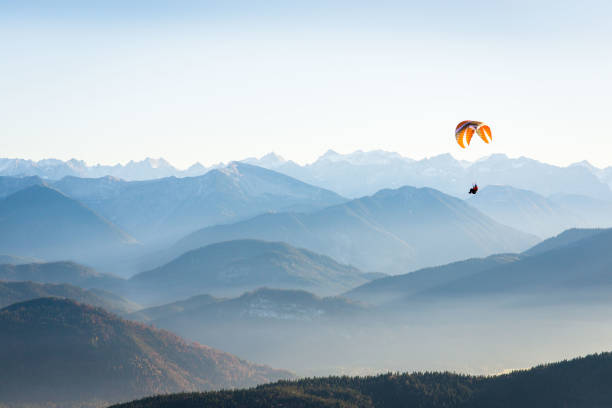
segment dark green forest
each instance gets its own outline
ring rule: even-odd
[[[251,408],[277,407],[292,408],[369,408],[406,408],[533,408],[551,407],[568,408],[595,408],[612,406],[612,353],[608,352],[556,363],[496,376],[480,377],[447,373],[424,373],[402,374],[390,373],[376,376],[311,378],[294,381],[283,381],[244,390],[175,394],[152,397],[116,406],[112,408],[198,408],[207,407],[230,408],[246,407]]]

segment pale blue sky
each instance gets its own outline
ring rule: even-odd
[[[309,162],[330,148],[343,153],[355,150],[386,149],[415,158],[450,152],[457,158],[469,160],[492,153],[526,156],[561,165],[585,159],[599,166],[612,165],[612,133],[607,122],[612,103],[612,3],[605,1],[433,1],[429,2],[371,1],[104,1],[83,6],[81,1],[0,1],[0,157],[83,159],[90,163],[111,163],[162,156],[181,168],[198,161],[208,164],[275,152],[300,162]],[[453,141],[455,123],[465,119],[484,120],[492,126],[493,145],[476,141],[464,152]]]

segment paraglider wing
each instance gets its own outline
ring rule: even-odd
[[[484,142],[488,144],[492,141],[492,136],[490,127],[482,122],[476,121],[462,121],[457,125],[455,133],[456,139],[458,144],[463,148],[465,148],[470,145],[471,140],[475,132],[477,133]]]

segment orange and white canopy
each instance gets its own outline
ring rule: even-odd
[[[488,144],[492,139],[491,128],[482,122],[474,121],[462,121],[457,125],[455,133],[456,139],[458,144],[463,148],[465,148],[469,145],[474,132],[476,132],[484,142]]]

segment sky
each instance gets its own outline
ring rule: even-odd
[[[561,166],[586,159],[598,167],[612,166],[612,132],[608,122],[612,91],[612,3],[608,1],[428,1],[230,1],[42,1],[0,1],[0,157],[80,159],[90,163],[111,164],[162,156],[175,165],[184,168],[198,161],[206,165],[274,152],[300,163],[311,162],[330,148],[344,154],[357,150],[391,150],[416,159],[446,153],[467,161],[498,152],[513,157],[525,156]],[[476,140],[464,151],[454,141],[455,124],[465,119],[485,121],[493,130],[493,144]]]

